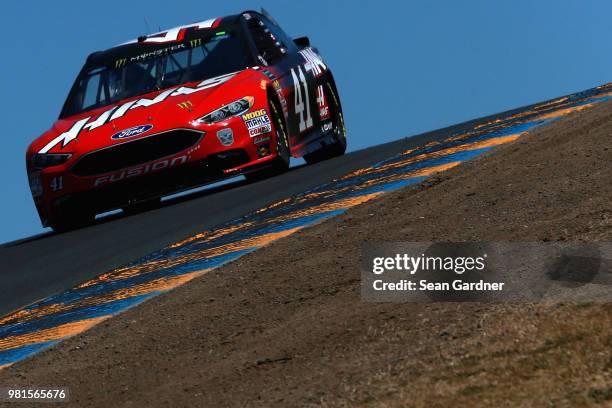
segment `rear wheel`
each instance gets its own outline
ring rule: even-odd
[[[273,160],[271,165],[262,170],[245,174],[246,179],[250,181],[255,181],[271,177],[282,173],[288,170],[290,163],[290,151],[287,131],[281,116],[281,111],[278,104],[275,100],[271,99],[270,104],[272,120],[275,126],[276,142],[277,155]]]
[[[304,159],[308,164],[312,164],[318,162],[342,155],[345,153],[347,145],[346,132],[343,115],[340,102],[331,84],[329,82],[324,86],[326,99],[330,102],[330,109],[332,114],[333,138],[333,142],[325,145],[319,149],[311,153],[304,155]]]

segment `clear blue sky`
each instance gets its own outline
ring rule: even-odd
[[[56,119],[67,92],[87,55],[94,50],[104,49],[146,33],[145,18],[153,31],[200,20],[265,7],[292,36],[308,35],[334,71],[344,106],[351,151],[609,82],[612,77],[612,23],[612,3],[608,1],[536,0],[491,0],[351,1],[159,1],[11,1],[3,3],[0,18],[3,34],[0,71],[3,154],[0,162],[2,178],[2,210],[0,214],[0,243],[42,232],[29,191],[24,162],[26,146]]]

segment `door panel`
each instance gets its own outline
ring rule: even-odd
[[[299,50],[290,38],[277,26],[261,15],[254,13],[244,13],[247,26],[259,55],[256,57],[262,65],[262,72],[272,80],[276,91],[281,103],[286,120],[292,153],[300,152],[304,145],[322,136],[321,125],[321,107],[322,100],[320,86],[324,84],[328,69],[316,50],[310,47]]]
[[[297,135],[294,145],[297,147],[310,142],[318,138],[322,135],[321,129],[320,104],[325,99],[320,96],[319,86],[324,84],[326,80],[327,67],[315,50],[309,47],[299,51],[296,55],[297,56],[296,63],[291,69],[291,78],[293,87],[291,96],[288,101],[294,105],[290,107],[290,112],[292,112],[296,123],[294,127]]]

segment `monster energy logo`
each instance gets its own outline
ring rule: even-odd
[[[115,68],[119,68],[125,66],[127,63],[127,58],[120,58],[122,59],[117,59],[115,62]]]
[[[202,39],[200,38],[196,39],[194,39],[190,40],[190,44],[191,48],[194,48],[202,45]]]

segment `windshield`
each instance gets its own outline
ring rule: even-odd
[[[115,59],[104,66],[94,67],[86,71],[82,72],[68,98],[62,117],[69,116],[118,102],[123,99],[134,97],[157,90],[214,77],[244,69],[249,65],[249,59],[241,39],[235,36],[221,32],[210,38],[193,40],[131,57]]]

